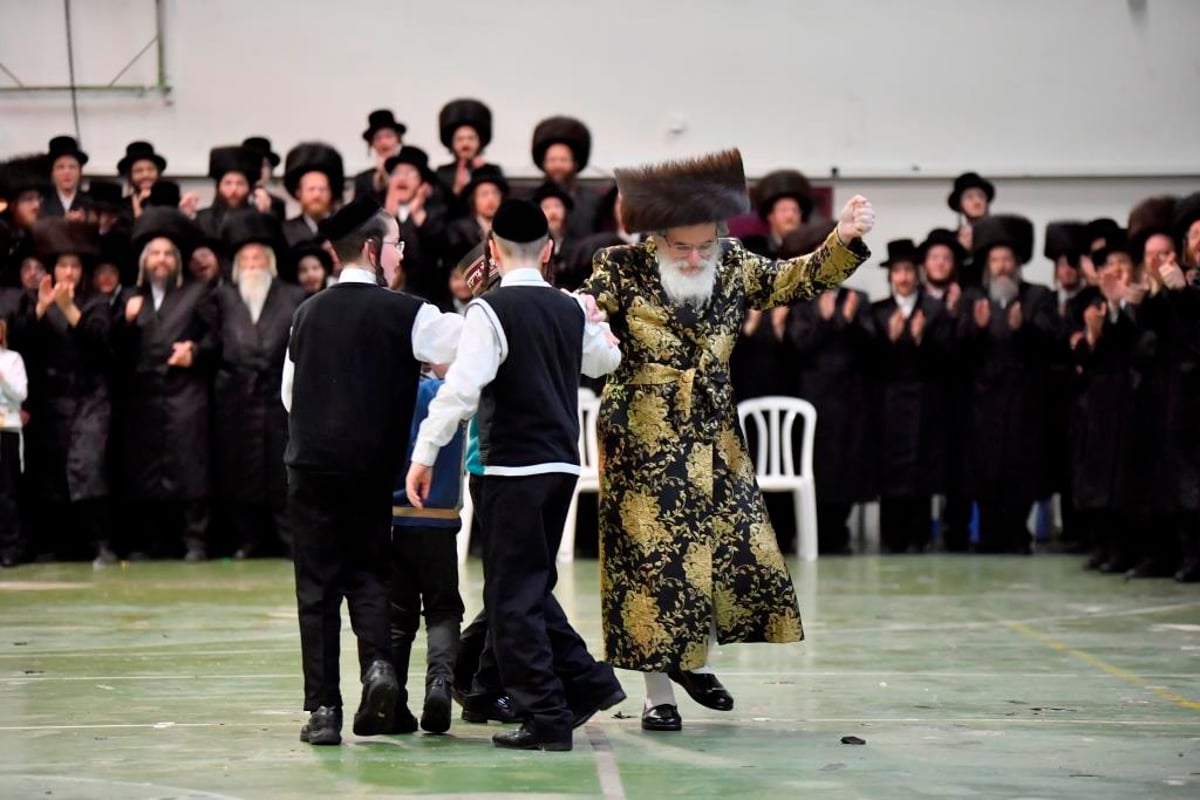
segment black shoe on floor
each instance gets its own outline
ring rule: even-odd
[[[627,696],[619,686],[601,700],[585,703],[576,708],[571,709],[573,714],[572,725],[573,729],[581,727],[596,713],[609,709],[625,700]]]
[[[642,730],[656,732],[676,732],[682,730],[682,720],[675,705],[663,704],[643,711],[641,719]]]
[[[530,728],[524,723],[519,729],[500,732],[492,737],[495,746],[502,748],[528,750],[561,751],[570,751],[574,747],[570,731],[564,736],[550,736],[539,734]]]
[[[97,547],[96,555],[92,563],[94,568],[101,568],[117,564],[119,560],[116,554],[109,548],[107,544],[102,544]]]
[[[687,671],[674,670],[667,673],[670,679],[684,688],[692,699],[703,706],[720,711],[728,711],[733,709],[734,701],[731,695],[713,674],[699,674]]]
[[[363,690],[360,705],[354,717],[353,732],[359,736],[368,736],[386,734],[392,729],[396,704],[399,693],[399,684],[393,667],[388,661],[378,660],[372,663],[363,679]]]
[[[490,721],[495,721],[505,724],[520,722],[520,718],[512,707],[510,699],[506,696],[492,698],[476,695],[466,695],[461,717],[464,721],[475,724],[485,724]]]
[[[1170,577],[1174,574],[1174,570],[1171,565],[1163,563],[1155,559],[1146,559],[1125,573],[1125,579],[1130,580],[1153,578],[1166,578]]]
[[[400,702],[397,702],[393,716],[393,721],[390,729],[384,732],[386,735],[398,735],[415,733],[419,728],[418,721],[406,705]]]
[[[445,678],[439,677],[434,679],[427,689],[420,723],[420,727],[426,732],[440,734],[449,730],[451,723],[452,700],[449,686]]]
[[[300,741],[314,745],[337,745],[341,744],[342,709],[338,707],[321,706],[311,714],[309,720],[302,728],[300,734]]]
[[[1196,583],[1200,582],[1200,561],[1196,561],[1187,563],[1174,574],[1174,581],[1181,583]]]

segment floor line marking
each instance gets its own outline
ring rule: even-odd
[[[1177,694],[1163,687],[1153,685],[1139,675],[1112,664],[1092,654],[1019,622],[1001,620],[1000,624],[1021,635],[1086,662],[1099,669],[1130,684],[1149,691],[1178,706],[1193,711],[1200,711],[1200,703]]]
[[[605,800],[626,800],[626,795],[614,752],[610,742],[600,725],[590,724],[585,726],[585,731],[589,742],[592,748],[602,794]]]

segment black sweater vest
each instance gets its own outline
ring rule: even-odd
[[[417,298],[369,284],[344,283],[311,297],[295,311],[289,353],[295,365],[288,445],[284,460],[288,466],[313,471],[377,475],[389,481],[404,466],[421,365],[413,356],[413,326],[423,302]]]
[[[513,475],[547,472],[578,472],[578,393],[585,319],[577,300],[549,286],[503,286],[486,293],[481,299],[491,310],[503,330],[508,351],[494,379],[482,392],[479,410],[480,456],[486,474]]]

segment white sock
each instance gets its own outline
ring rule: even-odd
[[[646,695],[645,706],[646,710],[662,705],[677,706],[671,681],[665,673],[657,672],[644,672],[644,676],[646,687]]]

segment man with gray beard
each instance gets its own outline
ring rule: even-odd
[[[287,522],[287,486],[283,455],[288,438],[288,418],[278,393],[293,313],[307,295],[301,287],[279,280],[276,254],[283,242],[282,228],[276,217],[249,209],[229,214],[220,231],[227,251],[233,254],[232,280],[213,290],[208,305],[211,328],[219,335],[214,388],[214,474],[219,523],[226,526],[239,559],[255,555],[278,555],[290,549],[291,538]]]
[[[124,377],[123,442],[124,487],[131,502],[131,516],[141,527],[132,550],[165,553],[182,537],[188,562],[207,559],[209,476],[209,371],[217,343],[201,309],[209,290],[206,283],[183,281],[183,264],[200,237],[200,230],[176,208],[154,207],[144,209],[133,226],[133,251],[140,254],[137,290],[126,301],[111,334]]]
[[[979,551],[994,553],[1030,553],[1032,543],[1026,520],[1034,501],[1046,485],[1046,454],[1047,378],[1055,343],[1055,295],[1046,287],[1023,281],[1020,267],[1032,258],[1034,233],[1030,221],[1020,216],[998,215],[977,220],[973,229],[974,260],[983,270],[985,287],[963,292],[958,334],[963,364],[968,372],[969,413],[967,443],[967,489],[979,507]]]
[[[606,248],[595,255],[593,273],[579,291],[592,297],[621,343],[622,361],[604,389],[598,427],[602,463],[600,523],[603,625],[607,659],[616,667],[645,672],[647,694],[641,726],[648,731],[679,731],[682,726],[670,681],[678,682],[695,701],[719,711],[732,710],[733,698],[708,667],[711,648],[718,642],[794,642],[804,638],[795,591],[776,542],[738,422],[729,376],[729,359],[747,308],[766,310],[808,298],[839,285],[870,255],[861,238],[875,225],[872,205],[857,195],[845,205],[835,229],[814,252],[786,261],[751,255],[738,240],[722,237],[723,221],[749,209],[741,153],[731,150],[684,161],[616,171],[621,221],[627,231],[649,234],[642,243]]]

